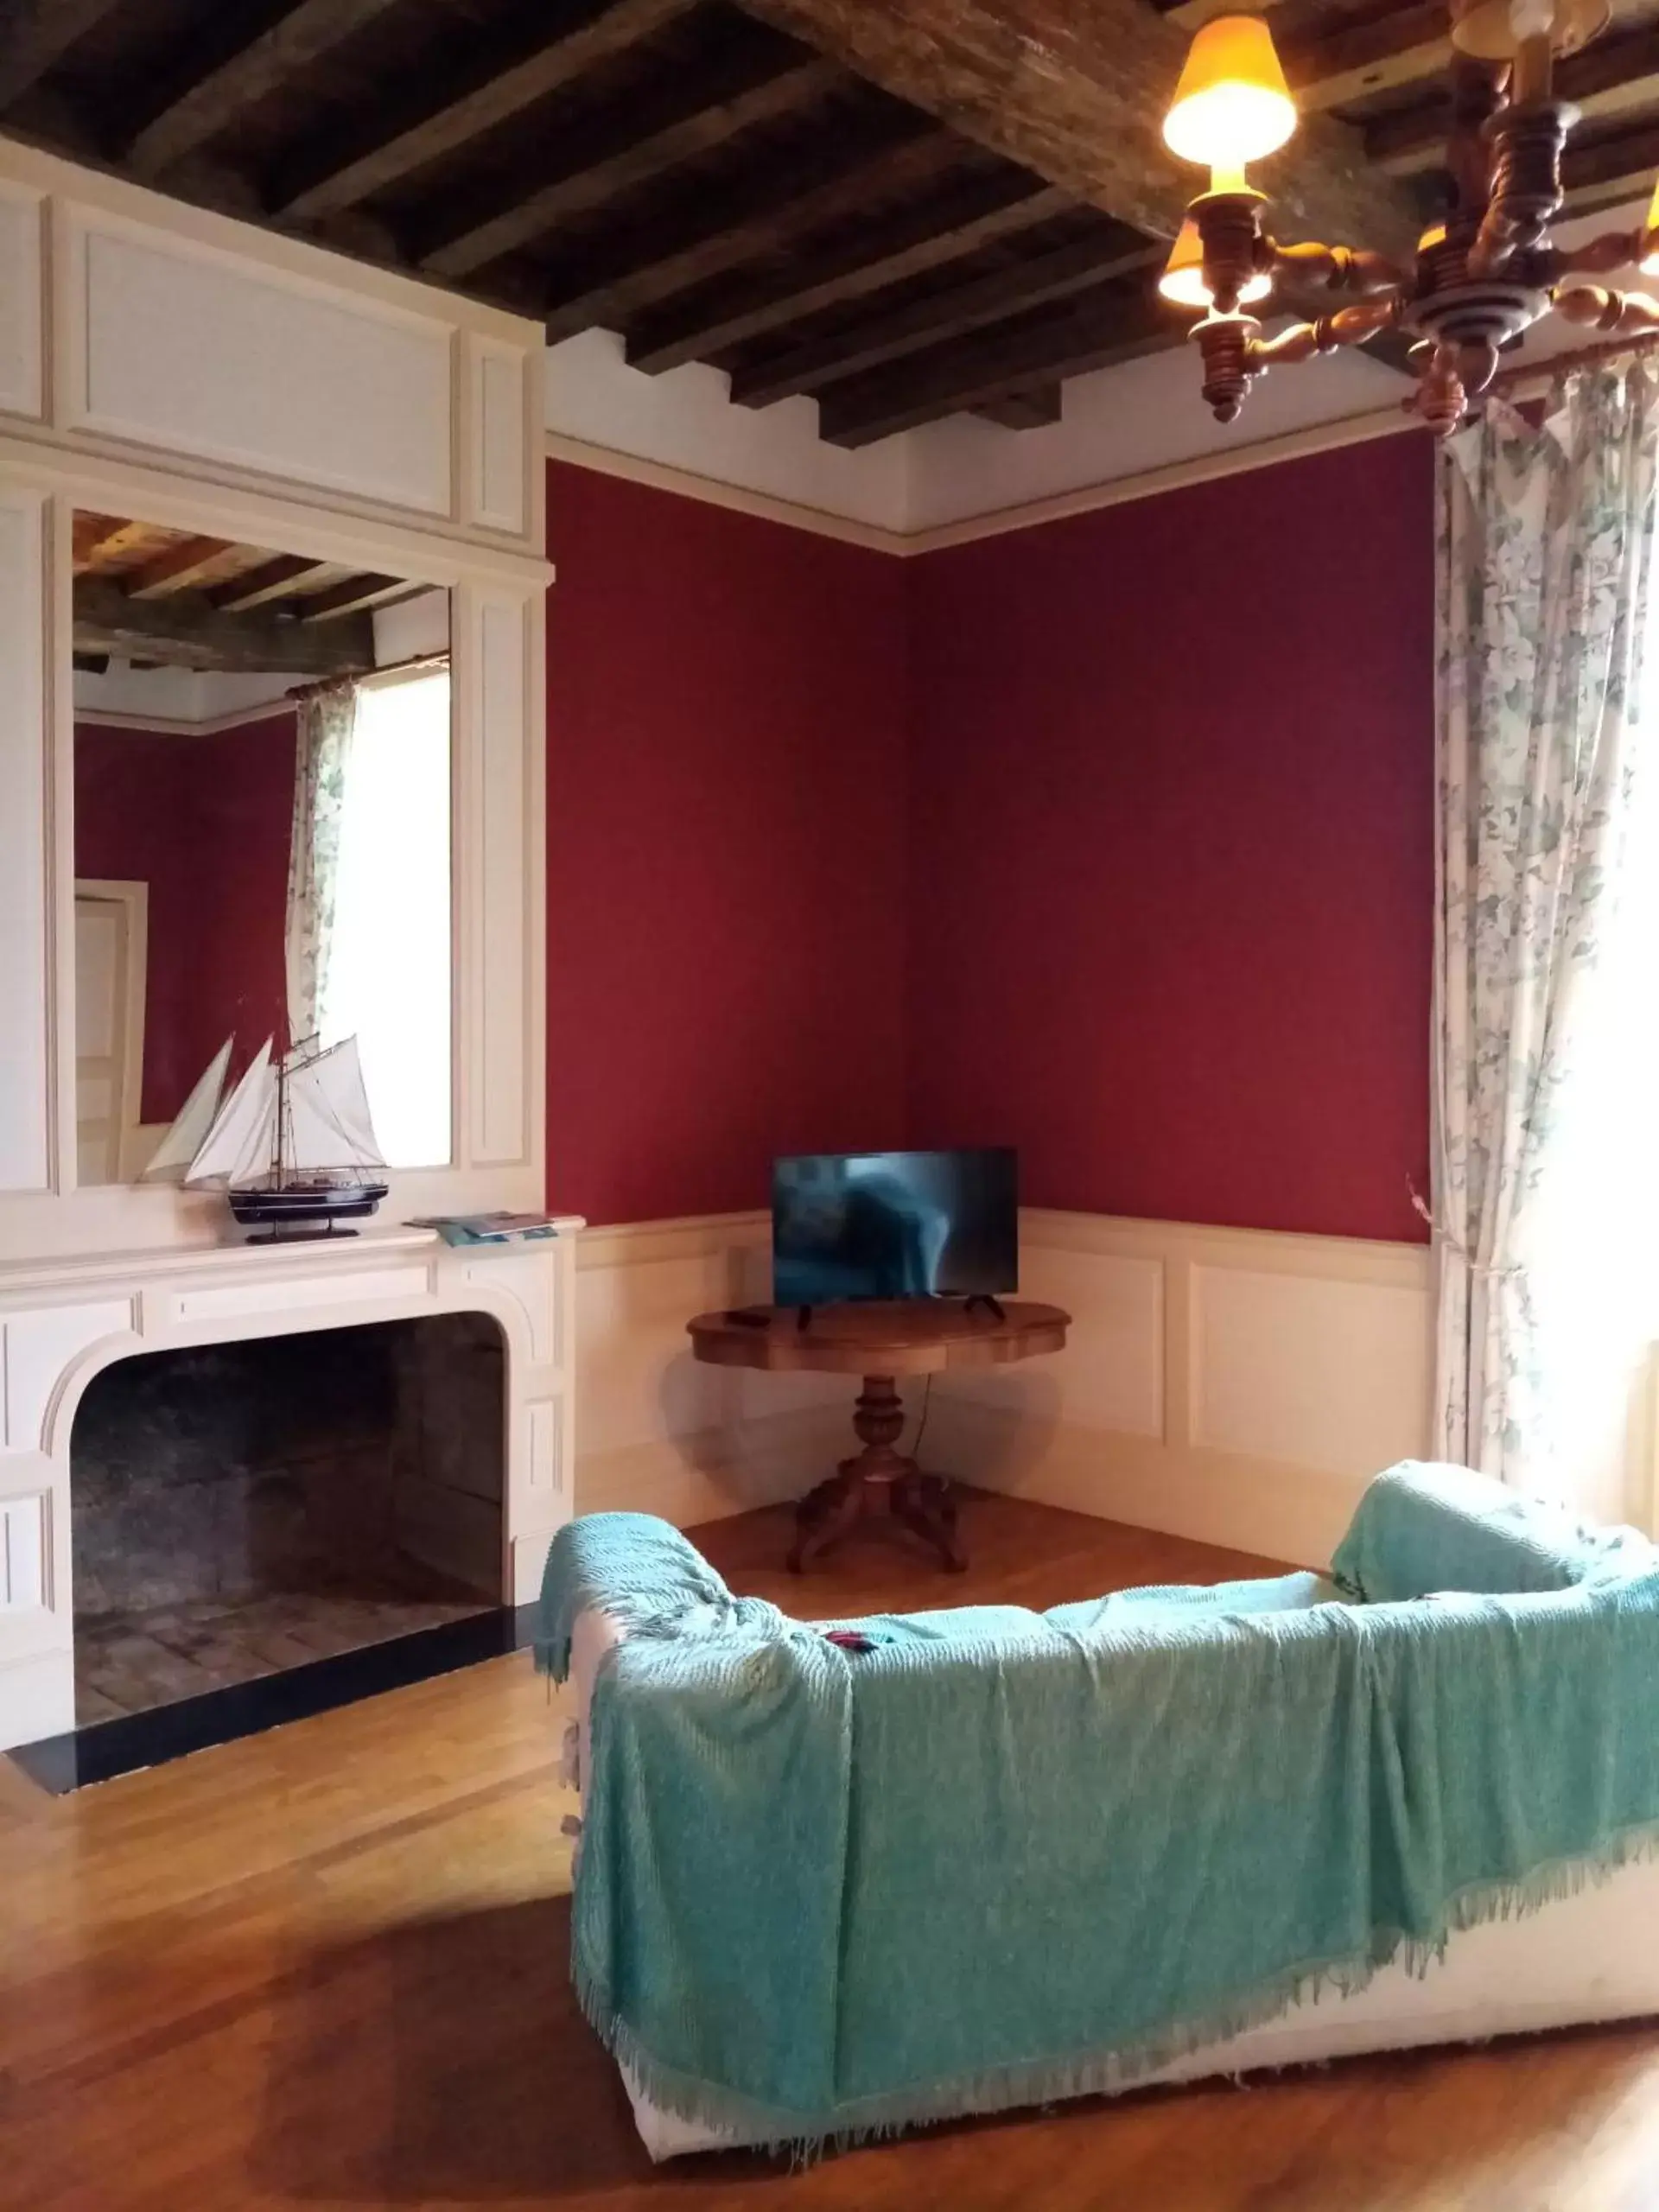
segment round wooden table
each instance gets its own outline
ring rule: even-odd
[[[798,1573],[869,1513],[892,1516],[926,1541],[954,1572],[968,1564],[957,1535],[957,1508],[949,1479],[924,1474],[915,1460],[896,1450],[906,1417],[895,1380],[963,1368],[1000,1364],[1063,1349],[1071,1317],[1057,1306],[1017,1300],[964,1301],[944,1299],[849,1303],[801,1312],[793,1307],[757,1307],[701,1314],[687,1324],[694,1356],[709,1363],[775,1370],[848,1373],[862,1376],[852,1425],[862,1447],[800,1502],[789,1567]]]

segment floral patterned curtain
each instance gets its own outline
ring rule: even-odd
[[[1553,1189],[1569,1180],[1567,1130],[1589,1126],[1576,1108],[1608,1009],[1593,981],[1619,925],[1619,880],[1636,797],[1637,723],[1654,531],[1659,387],[1648,367],[1629,361],[1578,371],[1559,387],[1540,429],[1499,406],[1456,439],[1440,463],[1437,541],[1438,806],[1433,1222],[1438,1272],[1437,1451],[1535,1491],[1573,1492],[1572,1445],[1553,1424],[1552,1331],[1542,1322],[1546,1224],[1562,1224]],[[1552,1293],[1564,1281],[1565,1245],[1548,1247]]]
[[[349,682],[310,693],[301,703],[298,718],[296,779],[286,911],[286,970],[290,1043],[296,1044],[317,1033],[333,939],[340,827],[346,775],[357,709],[356,686]]]

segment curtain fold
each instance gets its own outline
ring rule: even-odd
[[[346,770],[357,714],[357,686],[348,682],[311,693],[301,703],[297,721],[296,765],[286,911],[285,948],[289,1042],[295,1045],[318,1033],[326,993],[334,934],[341,823]]]
[[[1620,883],[1637,800],[1637,739],[1654,531],[1659,388],[1645,365],[1626,361],[1577,372],[1559,387],[1541,429],[1497,405],[1452,442],[1439,465],[1436,564],[1438,772],[1433,1213],[1437,1267],[1436,1451],[1530,1491],[1573,1493],[1573,1440],[1560,1433],[1557,1337],[1541,1298],[1546,1245],[1554,1294],[1574,1265],[1558,1195],[1573,1179],[1569,1153],[1594,1120],[1579,1109],[1617,1014],[1594,983],[1619,930]]]

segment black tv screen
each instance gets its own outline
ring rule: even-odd
[[[782,1306],[814,1306],[845,1300],[1001,1294],[1018,1288],[1016,1157],[1012,1147],[966,1150],[803,1155],[776,1160],[773,1173],[773,1300]]]

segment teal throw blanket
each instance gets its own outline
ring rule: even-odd
[[[1317,1578],[1126,1593],[1039,1614],[1002,1605],[861,1622],[869,1649],[849,1653],[768,1606],[738,1601],[672,1531],[635,1516],[594,1516],[560,1535],[546,1578],[546,1661],[558,1669],[575,1611],[597,1597],[639,1626],[600,1667],[573,1930],[573,1972],[588,2018],[662,2107],[781,2144],[817,2145],[938,2114],[1113,2086],[1325,1988],[1354,1989],[1394,1956],[1425,1963],[1456,1927],[1533,1907],[1649,1847],[1659,1823],[1659,1564],[1627,1546],[1610,1570],[1566,1589],[1373,1605],[1337,1604]],[[672,1586],[683,1575],[691,1602],[676,1617]]]
[[[1333,1560],[1332,1577],[1343,1594],[1372,1603],[1421,1598],[1447,1590],[1510,1593],[1566,1589],[1629,1558],[1643,1567],[1652,1555],[1648,1541],[1630,1529],[1592,1527],[1558,1508],[1528,1498],[1490,1477],[1460,1466],[1440,1463],[1402,1462],[1371,1480]]]

